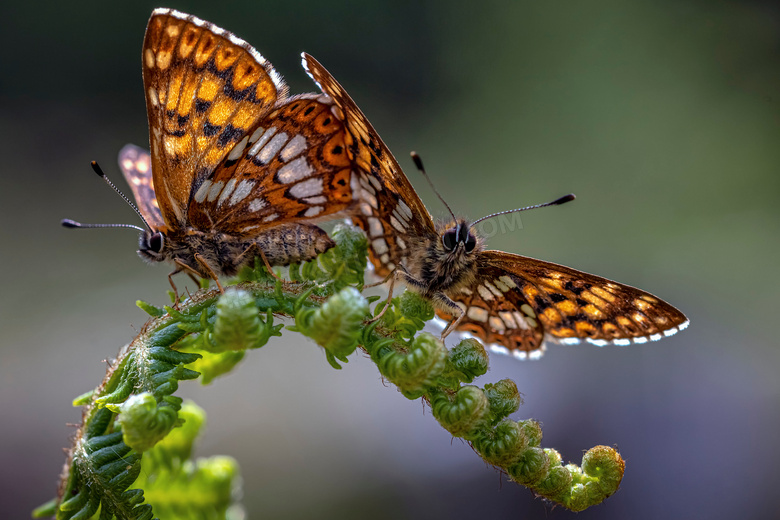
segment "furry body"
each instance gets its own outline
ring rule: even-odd
[[[478,255],[484,248],[483,241],[469,230],[469,224],[460,218],[459,221],[436,225],[436,232],[414,237],[409,243],[409,254],[399,267],[400,276],[410,288],[433,303],[435,307],[456,317],[444,331],[443,338],[453,329],[463,315],[463,309],[452,300],[466,289],[475,285],[479,268]],[[448,234],[454,235],[454,246],[451,250],[446,246],[444,237]],[[468,239],[474,244],[470,250],[466,245]]]

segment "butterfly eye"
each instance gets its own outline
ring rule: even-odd
[[[164,239],[162,233],[156,232],[150,236],[149,241],[149,249],[154,252],[158,253],[162,251],[164,244]]]
[[[457,243],[457,229],[453,228],[453,229],[448,230],[443,234],[442,238],[442,242],[444,246],[448,251],[453,251]]]
[[[465,246],[466,252],[470,252],[473,251],[476,245],[476,240],[475,236],[471,233],[470,232],[465,242]]]

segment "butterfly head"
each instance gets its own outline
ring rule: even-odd
[[[446,225],[440,233],[441,245],[446,253],[457,256],[471,255],[473,253],[482,249],[482,241],[474,232],[471,225],[463,219],[459,219]]]
[[[440,290],[444,287],[450,288],[463,284],[468,284],[472,282],[477,270],[479,254],[483,249],[483,240],[474,231],[470,223],[462,219],[456,219],[436,224],[437,235],[430,235],[430,239],[425,241],[421,249],[411,252],[405,267],[427,287],[433,291]]]
[[[141,234],[139,238],[139,247],[138,254],[145,260],[153,262],[158,262],[166,260],[168,256],[165,251],[166,245],[165,235],[160,231],[146,229]]]

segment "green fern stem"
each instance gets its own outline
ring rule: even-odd
[[[231,491],[238,481],[237,464],[228,458],[190,460],[191,447],[204,421],[203,413],[174,395],[180,381],[200,378],[203,385],[228,372],[243,358],[247,350],[260,348],[285,328],[277,319],[285,317],[295,322],[287,328],[309,337],[324,348],[328,362],[337,369],[356,348],[362,348],[377,365],[380,373],[410,399],[422,399],[429,404],[438,423],[453,435],[467,440],[485,461],[538,494],[577,512],[600,502],[617,490],[623,475],[623,461],[614,449],[600,445],[586,452],[581,465],[563,464],[558,451],[541,447],[542,433],[537,422],[510,420],[522,402],[514,381],[505,380],[476,387],[474,380],[488,371],[488,356],[480,342],[468,338],[449,350],[434,335],[419,332],[434,313],[429,303],[408,291],[393,300],[381,319],[371,319],[369,301],[361,293],[367,250],[365,236],[349,226],[338,226],[333,235],[337,246],[313,261],[289,268],[289,283],[273,278],[259,265],[245,271],[222,293],[204,288],[172,307],[158,308],[140,301],[138,306],[152,316],[135,339],[118,353],[100,387],[77,398],[73,403],[85,407],[82,424],[72,446],[57,501],[36,511],[40,515],[55,511],[58,519],[87,519],[99,512],[99,518],[174,518],[189,505],[210,513],[203,518],[222,518],[233,507]],[[384,302],[374,308],[377,315]]]

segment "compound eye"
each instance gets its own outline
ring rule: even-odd
[[[466,252],[470,252],[473,251],[476,245],[476,239],[474,235],[470,233],[469,234],[465,242],[465,246]]]
[[[446,250],[451,251],[456,247],[457,241],[457,229],[450,229],[445,232],[442,237],[442,242]]]
[[[155,232],[150,236],[149,241],[149,249],[155,253],[159,253],[163,250],[164,242],[163,234],[159,232]]]

